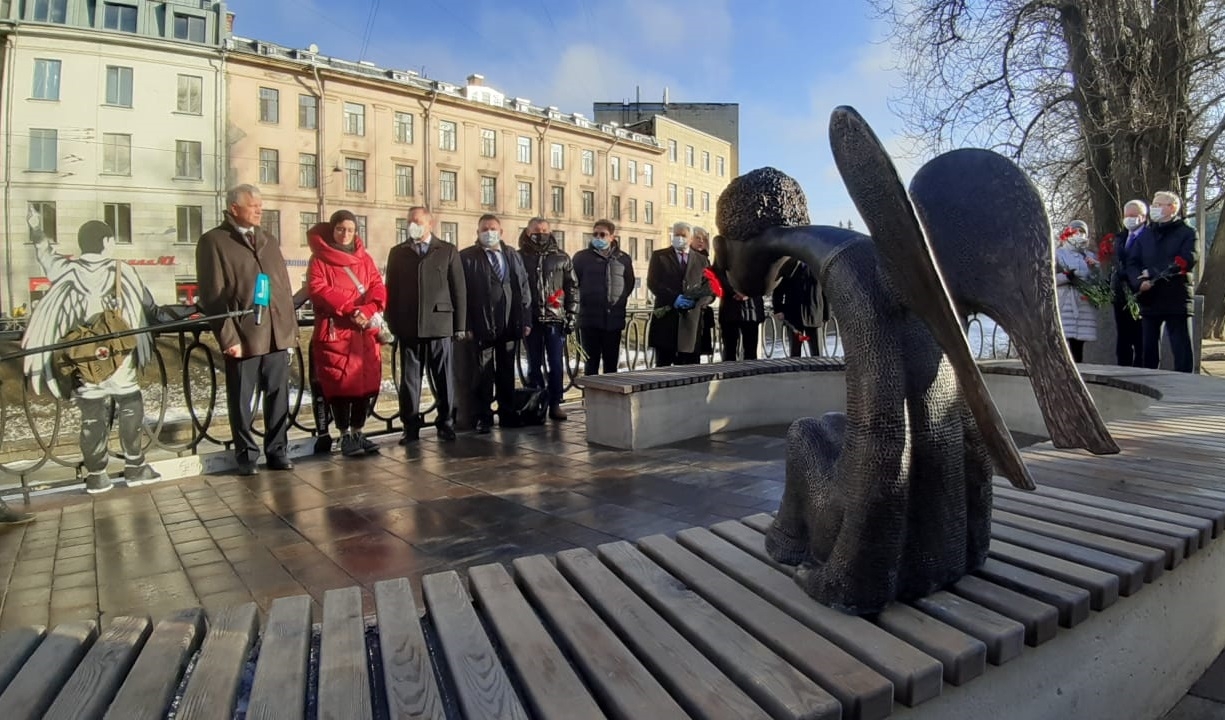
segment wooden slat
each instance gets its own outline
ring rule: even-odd
[[[1167,556],[1163,550],[1101,535],[997,510],[993,515],[993,524],[1011,526],[1029,532],[1099,550],[1113,555],[1132,559],[1143,563],[1145,567],[1145,582],[1151,582],[1164,573]]]
[[[1176,481],[1169,477],[1157,478],[1139,476],[1133,473],[1112,476],[1108,481],[1096,476],[1089,477],[1086,473],[1064,471],[1056,473],[1049,473],[1044,482],[1053,486],[1095,492],[1107,490],[1148,497],[1169,497],[1181,503],[1191,504],[1218,511],[1225,508],[1225,493]]]
[[[102,717],[134,663],[151,631],[151,622],[148,617],[120,617],[111,622],[88,652],[44,716],[44,720],[94,720]]]
[[[907,605],[894,603],[877,615],[877,622],[883,628],[940,660],[943,665],[945,681],[955,686],[959,686],[983,674],[986,668],[987,650],[985,643]]]
[[[148,639],[105,716],[106,720],[160,720],[165,717],[189,662],[199,646],[204,633],[204,611],[198,607],[177,612],[160,621]]]
[[[407,720],[445,720],[444,703],[437,684],[410,583],[404,578],[377,582],[374,589],[383,673],[383,680],[390,718],[403,718]]]
[[[989,558],[974,574],[986,580],[1056,607],[1059,614],[1059,624],[1064,627],[1071,628],[1088,618],[1090,611],[1090,595],[1089,591],[1010,564]]]
[[[609,715],[620,720],[647,718],[666,720],[681,720],[689,717],[646,667],[605,624],[544,555],[534,555],[513,560],[513,568],[518,582],[569,655],[574,660]]]
[[[496,635],[504,656],[514,670],[534,716],[548,720],[580,720],[585,718],[600,719],[606,717],[518,589],[510,575],[501,564],[489,564],[469,568],[468,573],[473,595],[492,630]]]
[[[691,716],[712,720],[765,720],[770,717],[721,671],[639,596],[619,579],[588,550],[579,548],[557,553],[557,564],[562,573],[632,649],[635,654]]]
[[[1082,492],[1092,492],[1100,497],[1149,506],[1204,518],[1213,523],[1213,538],[1218,537],[1225,528],[1225,500],[1197,497],[1186,492],[1180,487],[1172,484],[1159,488],[1147,483],[1140,483],[1130,478],[1102,485],[1076,477],[1065,476],[1046,481],[1045,487],[1059,488]]]
[[[626,541],[598,546],[598,556],[696,646],[711,659],[751,697],[776,718],[816,720],[821,717],[835,720],[841,716],[841,706],[835,698],[666,572]]]
[[[995,665],[1001,665],[1019,656],[1024,646],[1025,628],[1022,624],[982,606],[946,591],[938,591],[913,603],[916,608],[949,625],[983,642],[987,649],[987,661]]]
[[[1100,611],[1114,604],[1119,598],[1119,580],[1118,576],[1004,542],[992,541],[988,556],[1084,589],[1090,591],[1090,609]]]
[[[258,609],[254,602],[237,606],[224,608],[211,619],[198,660],[187,682],[185,691],[180,701],[176,720],[228,720],[232,717],[243,672],[258,633],[259,624]]]
[[[651,559],[702,596],[705,601],[752,634],[769,648],[831,693],[841,703],[844,717],[853,720],[879,719],[890,715],[894,693],[892,684],[885,678],[836,645],[821,636],[666,536],[656,535],[640,539],[637,546]]]
[[[743,523],[753,529],[764,534],[767,533],[774,520],[772,515],[765,513],[760,513],[741,518]]]
[[[1166,569],[1174,569],[1186,556],[1188,541],[1184,538],[1144,530],[1084,516],[1007,500],[996,496],[995,501],[995,510],[1002,510],[1013,514],[1045,521],[1076,529],[1092,532],[1139,544],[1161,549],[1167,556]]]
[[[298,720],[305,717],[309,660],[312,635],[312,600],[308,595],[277,598],[270,607],[262,640],[246,716],[251,720]]]
[[[1121,525],[1181,538],[1186,542],[1185,552],[1188,556],[1200,548],[1201,533],[1199,528],[1155,520],[1133,515],[1030,494],[1019,492],[1013,493],[998,487],[995,491],[995,498],[1026,504],[1042,510],[1052,510],[1110,522]]]
[[[12,629],[0,634],[0,694],[4,691],[21,668],[42,641],[46,631],[45,626],[31,626]]]
[[[438,634],[439,643],[458,696],[459,703],[467,720],[527,720],[527,715],[473,609],[460,577],[455,571],[426,575],[423,580],[423,593],[430,617]]]
[[[319,664],[318,713],[320,720],[370,720],[373,714],[368,673],[361,591],[357,586],[326,591],[324,597],[323,618]]]
[[[816,602],[797,585],[792,577],[765,564],[764,536],[740,522],[726,521],[712,526],[711,530],[696,528],[681,531],[677,537],[680,543],[845,650],[891,681],[898,702],[911,707],[940,695],[943,671],[941,663],[862,618],[842,613]]]
[[[59,625],[49,632],[0,696],[0,717],[4,720],[39,720],[51,704],[97,637],[97,624],[91,621]]]
[[[1149,569],[1144,562],[1112,554],[1071,542],[1054,538],[1020,528],[994,522],[991,530],[993,542],[999,541],[1095,569],[1118,577],[1118,591],[1121,596],[1129,596],[1143,587]]]
[[[1025,642],[1031,646],[1037,646],[1053,638],[1057,631],[1059,616],[1057,608],[1014,591],[968,574],[949,588],[954,593],[1022,623],[1025,629]]]
[[[1064,504],[1071,503],[1075,506],[1082,506],[1103,509],[1129,516],[1139,517],[1199,530],[1199,547],[1206,545],[1213,537],[1214,524],[1212,520],[1184,513],[1179,513],[1140,504],[1125,502],[1090,494],[1077,492],[1053,487],[1041,487],[1037,492],[1037,496]],[[996,480],[997,490],[1009,491],[1003,480]],[[1033,493],[1026,496],[1033,497]]]

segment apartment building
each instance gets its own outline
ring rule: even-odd
[[[664,191],[662,203],[665,227],[670,227],[673,222],[682,221],[705,228],[714,236],[718,231],[715,222],[717,199],[731,180],[729,161],[732,156],[732,145],[727,141],[678,122],[667,116],[658,115],[629,126],[630,130],[655,136],[665,150],[661,176],[655,181],[662,184]]]
[[[643,101],[639,95],[633,103],[627,100],[616,102],[598,102],[593,105],[594,117],[597,122],[627,127],[660,115],[728,142],[732,146],[727,161],[729,178],[739,177],[739,107],[738,103],[688,102],[670,102],[666,87],[662,102]]]
[[[264,201],[264,226],[279,236],[294,275],[303,275],[309,258],[305,230],[342,207],[359,216],[359,231],[381,266],[393,245],[406,239],[408,207],[421,204],[434,209],[437,236],[462,246],[475,242],[478,218],[484,213],[497,213],[512,244],[532,216],[546,216],[567,253],[585,248],[593,221],[606,216],[618,224],[622,246],[637,257],[644,277],[649,248],[664,234],[662,167],[666,151],[656,139],[639,132],[595,123],[580,114],[564,114],[554,107],[538,107],[525,98],[509,97],[474,74],[461,86],[421,77],[415,73],[323,56],[316,49],[300,50],[235,37],[227,63],[229,183],[250,182],[260,186]]]
[[[5,310],[37,301],[49,285],[36,261],[26,225],[27,212],[34,209],[59,252],[76,255],[76,231],[85,221],[104,219],[116,232],[117,256],[137,266],[159,302],[189,298],[194,270],[194,244],[200,233],[218,221],[224,170],[218,149],[223,132],[222,41],[225,35],[225,4],[186,0],[0,0],[0,38],[3,42],[3,124],[0,162],[4,175],[4,268],[0,301]]]

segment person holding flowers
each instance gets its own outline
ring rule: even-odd
[[[1139,309],[1131,281],[1128,276],[1128,257],[1137,247],[1141,237],[1148,233],[1147,219],[1148,207],[1143,200],[1136,199],[1126,203],[1123,208],[1123,221],[1124,229],[1103,239],[1103,250],[1108,246],[1112,250],[1115,259],[1113,272],[1111,276],[1111,297],[1116,327],[1116,357],[1118,365],[1126,367],[1142,367],[1143,360],[1141,327]]]
[[[701,326],[701,311],[715,299],[714,279],[707,257],[691,247],[692,227],[683,221],[673,224],[671,245],[652,253],[648,267],[647,287],[654,297],[654,309],[649,330],[649,345],[655,350],[655,367],[698,363],[698,337]]]
[[[1129,280],[1137,294],[1141,315],[1141,329],[1144,367],[1154,369],[1160,366],[1160,340],[1163,327],[1168,335],[1176,372],[1193,372],[1194,361],[1189,326],[1193,305],[1193,290],[1187,273],[1196,266],[1196,233],[1181,217],[1181,200],[1174,192],[1160,191],[1155,193],[1149,209],[1149,231],[1141,236],[1127,259]]]
[[[1056,270],[1056,292],[1064,334],[1074,360],[1078,363],[1083,362],[1084,343],[1096,340],[1097,332],[1097,314],[1090,299],[1081,288],[1093,282],[1099,263],[1097,255],[1090,247],[1087,224],[1080,220],[1073,220],[1061,233],[1055,254]]]

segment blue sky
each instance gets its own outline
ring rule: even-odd
[[[901,85],[889,46],[883,42],[884,30],[865,0],[465,0],[230,0],[228,8],[236,14],[235,34],[300,48],[316,43],[322,54],[354,60],[364,59],[386,67],[423,71],[426,76],[461,84],[470,73],[484,74],[487,83],[510,95],[590,116],[593,102],[632,99],[638,86],[644,99],[660,100],[666,86],[672,101],[738,102],[741,114],[741,172],[770,164],[796,178],[806,191],[814,224],[831,224],[850,218],[863,228],[833,166],[826,137],[829,112],[839,104],[855,105],[894,153],[904,180],[910,177],[912,162],[897,156],[906,145],[900,140],[901,121],[890,111],[887,100]],[[367,32],[372,7],[378,8]]]

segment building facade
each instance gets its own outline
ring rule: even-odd
[[[194,271],[194,244],[202,230],[218,222],[224,177],[223,157],[218,153],[225,114],[223,76],[226,6],[194,0],[0,0],[0,34],[3,40],[3,136],[0,159],[4,175],[4,287],[0,299],[5,311],[39,300],[47,285],[28,238],[27,212],[36,211],[59,253],[76,254],[76,230],[88,220],[105,220],[116,231],[116,256],[141,267],[142,277],[160,303],[189,299]]]
[[[665,116],[672,120],[728,142],[732,148],[727,160],[729,179],[739,176],[739,105],[735,103],[681,103],[669,102],[666,89],[663,102],[643,102],[640,98],[634,102],[596,102],[593,107],[595,121],[602,123],[615,124],[624,127],[634,125],[656,116]]]
[[[665,214],[665,227],[669,229],[674,222],[682,221],[705,228],[714,236],[719,232],[715,222],[718,197],[730,182],[732,147],[729,142],[683,124],[663,115],[658,115],[629,126],[630,130],[655,136],[664,148],[661,176],[655,181],[662,184],[664,191],[662,204]]]
[[[647,246],[664,237],[666,221],[661,214],[664,188],[659,179],[665,157],[663,145],[645,134],[598,124],[582,116],[533,105],[527,99],[507,97],[473,74],[464,87],[421,77],[412,72],[383,68],[234,37],[226,74],[230,113],[227,124],[228,184],[250,182],[260,187],[264,201],[264,226],[279,236],[293,276],[303,277],[309,257],[305,230],[338,209],[348,209],[359,217],[359,232],[381,266],[393,245],[407,238],[407,210],[417,204],[433,209],[436,236],[462,246],[475,242],[479,216],[491,212],[502,219],[505,238],[514,245],[531,216],[547,217],[567,253],[584,248],[595,220],[607,217],[616,223],[623,248],[637,256],[645,276]]]

